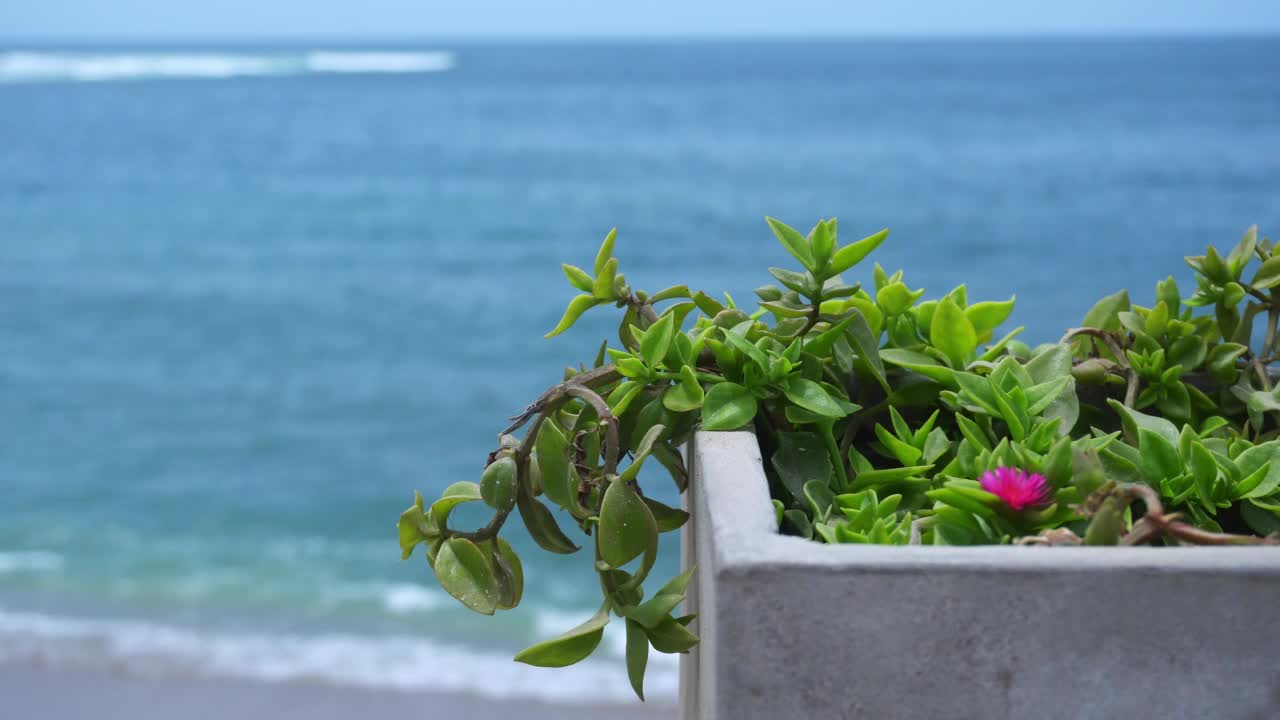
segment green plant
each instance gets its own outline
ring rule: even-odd
[[[524,584],[520,560],[499,531],[517,513],[540,548],[557,554],[580,551],[563,525],[574,524],[588,541],[603,600],[597,613],[577,627],[520,653],[515,659],[538,666],[567,666],[592,654],[614,617],[626,624],[628,673],[639,697],[650,647],[664,653],[687,652],[698,640],[678,614],[692,569],[647,592],[661,533],[678,530],[689,516],[646,496],[637,473],[646,463],[659,463],[681,492],[688,482],[680,449],[695,430],[754,429],[763,450],[781,530],[827,543],[934,544],[1090,544],[1273,543],[1280,526],[1280,391],[1271,382],[1280,310],[1280,259],[1252,228],[1225,259],[1213,248],[1189,261],[1200,287],[1184,300],[1172,278],[1159,282],[1151,307],[1132,305],[1126,291],[1104,298],[1059,342],[1031,348],[1016,339],[1022,328],[997,336],[1015,300],[970,302],[963,284],[935,300],[874,264],[870,288],[842,279],[886,239],[887,229],[841,246],[835,219],[820,221],[807,235],[770,218],[771,230],[801,269],[768,268],[777,283],[760,287],[753,312],[679,284],[652,294],[630,288],[613,253],[615,233],[606,236],[590,271],[565,264],[565,276],[578,291],[551,335],[560,334],[591,308],[610,304],[623,312],[615,348],[602,343],[591,368],[574,368],[513,420],[488,458],[479,483],[456,483],[427,508],[419,495],[397,524],[404,558],[422,543],[440,585],[466,606],[486,615],[518,605]],[[481,501],[494,511],[488,525],[460,531],[450,523],[454,507]],[[1251,349],[1257,318],[1264,318],[1262,343]]]

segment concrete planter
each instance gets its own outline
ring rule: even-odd
[[[691,480],[687,501],[694,517],[684,531],[684,562],[699,565],[687,604],[699,615],[700,646],[682,660],[681,709],[684,720],[738,720],[794,718],[1036,718],[1278,718],[1280,711],[1280,552],[1274,548],[1104,548],[827,546],[777,534],[758,445],[752,433],[697,433],[690,450]]]

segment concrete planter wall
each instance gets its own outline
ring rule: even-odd
[[[687,604],[699,615],[700,646],[682,660],[681,709],[684,720],[733,720],[811,718],[979,718],[987,720],[1010,718],[1280,718],[1280,552],[1273,548],[1103,548],[827,546],[777,534],[758,445],[752,433],[698,433],[690,449],[691,482],[687,500],[694,518],[684,531],[684,562],[699,565]]]

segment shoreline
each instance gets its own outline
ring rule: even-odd
[[[30,663],[0,663],[0,691],[7,717],[58,720],[82,720],[87,717],[169,720],[177,716],[189,720],[213,720],[234,717],[238,720],[277,720],[282,717],[305,717],[309,720],[336,720],[358,717],[411,717],[425,712],[431,716],[466,716],[470,720],[573,720],[606,717],[616,720],[664,720],[677,717],[673,704],[555,704],[533,699],[491,699],[472,694],[369,689],[296,681],[268,682],[226,677],[145,675],[121,669],[111,670]]]

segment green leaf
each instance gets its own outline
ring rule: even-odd
[[[1245,522],[1253,531],[1259,535],[1265,536],[1280,533],[1280,513],[1258,506],[1252,499],[1239,504],[1240,511]]]
[[[681,509],[671,507],[646,496],[642,498],[652,513],[659,533],[663,533],[679,529],[689,520],[689,513]]]
[[[742,335],[732,330],[726,330],[724,334],[727,342],[740,352],[746,356],[763,371],[767,372],[770,366],[769,360],[764,352],[750,342]]]
[[[698,409],[704,404],[704,392],[691,367],[685,364],[680,370],[681,380],[676,384],[669,387],[663,392],[662,401],[665,407],[674,412],[686,412]]]
[[[445,489],[441,497],[431,505],[430,512],[432,518],[438,526],[443,527],[447,524],[448,517],[453,508],[462,503],[483,500],[477,483],[464,481],[452,484]]]
[[[797,501],[804,502],[804,487],[807,482],[817,480],[829,484],[833,470],[831,459],[823,440],[814,433],[780,432],[777,437],[778,447],[771,459],[771,463],[782,484]]]
[[[568,459],[568,440],[554,420],[549,418],[541,422],[535,442],[536,459],[540,474],[543,493],[553,502],[562,507],[574,507],[579,483],[576,476],[576,471],[572,471]]]
[[[620,417],[626,413],[634,400],[645,388],[645,384],[641,382],[635,382],[625,381],[617,386],[607,399],[607,403],[614,417]]]
[[[1084,540],[1086,545],[1093,546],[1113,546],[1118,544],[1125,525],[1123,508],[1118,500],[1114,497],[1107,497],[1093,516],[1088,526]]]
[[[876,301],[880,308],[888,315],[895,315],[907,311],[915,301],[915,296],[904,283],[899,281],[890,283],[877,292]]]
[[[665,358],[670,347],[674,332],[674,317],[668,314],[663,316],[645,331],[644,335],[640,342],[640,353],[647,367],[655,368],[659,366]]]
[[[521,517],[533,540],[543,549],[558,554],[572,554],[579,549],[560,529],[549,509],[526,492],[520,490],[517,494],[517,507]]]
[[[597,276],[593,284],[592,293],[594,297],[600,300],[610,301],[615,298],[615,281],[617,274],[618,262],[616,258],[610,258],[606,263],[603,268],[597,271]]]
[[[894,436],[882,426],[878,424],[875,427],[875,434],[880,441],[897,460],[905,466],[911,466],[922,457],[922,451]]]
[[[931,324],[930,341],[936,347],[950,360],[953,368],[963,369],[978,346],[977,334],[973,325],[962,310],[949,298],[944,298],[938,305]]]
[[[1219,469],[1211,453],[1201,441],[1192,441],[1191,446],[1190,466],[1197,493],[1205,506],[1212,511],[1216,510],[1213,494],[1214,485],[1218,475]]]
[[[1264,261],[1256,272],[1250,284],[1259,290],[1273,288],[1280,284],[1280,255],[1276,255]]]
[[[686,652],[697,644],[698,638],[677,620],[668,618],[654,628],[646,630],[652,647],[660,652],[669,654]]]
[[[859,263],[871,252],[879,246],[887,237],[890,231],[886,228],[880,231],[836,251],[831,260],[830,271],[834,274],[839,274],[845,272]]]
[[[619,480],[611,482],[605,493],[599,517],[598,536],[600,557],[613,568],[619,568],[657,544],[657,528],[655,519],[649,509],[629,483]]]
[[[969,306],[964,310],[964,314],[969,320],[976,332],[980,335],[989,333],[1003,323],[1010,315],[1014,307],[1016,297],[1011,297],[1010,300],[1001,302],[991,301],[980,302]]]
[[[520,559],[510,544],[504,539],[496,536],[493,541],[497,547],[497,551],[492,554],[492,565],[499,590],[499,601],[497,605],[498,609],[512,609],[518,605],[522,597],[524,582],[523,568]]]
[[[1239,373],[1235,361],[1249,349],[1245,345],[1236,343],[1223,343],[1214,347],[1212,351],[1208,354],[1207,363],[1208,370],[1212,378],[1217,382],[1225,385],[1235,381]]]
[[[514,509],[517,477],[517,465],[515,459],[509,455],[497,459],[486,467],[482,474],[480,486],[480,490],[483,501],[492,508],[501,512],[509,512]]]
[[[1129,408],[1114,399],[1108,398],[1107,403],[1120,416],[1127,437],[1137,438],[1139,428],[1143,428],[1153,431],[1171,443],[1178,443],[1179,433],[1175,425],[1165,418],[1149,415]]]
[[[1163,481],[1175,479],[1183,475],[1183,465],[1178,453],[1176,445],[1160,435],[1143,427],[1139,432],[1139,449],[1141,457],[1140,468],[1152,487],[1159,488]]]
[[[1253,257],[1256,245],[1257,225],[1248,228],[1238,243],[1229,254],[1226,263],[1233,277],[1238,278],[1244,268]]]
[[[917,352],[895,348],[884,348],[879,351],[879,355],[884,362],[913,371],[945,386],[950,389],[958,389],[955,371],[943,365],[932,357]]]
[[[835,419],[843,418],[846,414],[818,383],[798,376],[792,376],[785,379],[781,385],[782,390],[788,400],[805,409],[823,416]]]
[[[598,275],[604,268],[608,261],[613,255],[613,250],[616,238],[617,231],[616,227],[609,231],[601,245],[594,262],[594,272]]]
[[[825,221],[820,220],[811,231],[808,241],[814,258],[815,269],[822,269],[826,267],[831,257],[835,241],[832,230]]]
[[[849,326],[861,313],[855,310],[838,322],[817,336],[803,344],[804,351],[819,357],[825,357],[829,355],[835,342],[842,337]]]
[[[1111,331],[1116,331],[1120,330],[1119,312],[1128,311],[1131,306],[1127,290],[1122,290],[1112,295],[1102,298],[1087,312],[1080,326]],[[1093,341],[1089,338],[1082,337],[1072,341],[1076,353],[1083,354]],[[1108,351],[1104,356],[1110,356]]]
[[[1189,335],[1176,339],[1169,348],[1166,367],[1181,366],[1187,371],[1191,371],[1200,366],[1205,359],[1207,351],[1207,344],[1204,338],[1198,335]]]
[[[757,411],[757,399],[750,391],[740,385],[729,382],[721,382],[713,385],[706,393],[702,409],[702,426],[705,431],[738,430],[752,421]]]
[[[603,635],[603,630],[610,620],[607,606],[603,608],[584,623],[555,638],[538,643],[520,652],[514,659],[518,662],[540,667],[565,667],[576,663],[588,657],[598,646]]]
[[[643,627],[637,622],[629,618],[626,621],[626,642],[625,655],[629,679],[634,691],[640,700],[644,701],[644,693],[643,686],[649,651],[648,639]]]
[[[771,217],[766,217],[766,221],[775,235],[786,250],[811,272],[817,268],[807,240],[799,231]]]
[[[562,269],[569,282],[577,289],[588,293],[592,292],[594,284],[594,279],[587,273],[583,270],[575,266],[567,264],[562,264]]]
[[[858,473],[853,480],[851,490],[856,493],[867,489],[876,489],[916,477],[921,477],[935,466],[931,464],[924,465],[863,471]]]
[[[410,557],[414,548],[421,542],[433,540],[439,534],[438,529],[432,528],[424,511],[421,493],[415,492],[414,504],[402,513],[397,524],[399,543],[402,550],[402,560]]]
[[[811,298],[818,294],[818,287],[815,280],[807,274],[770,266],[767,270],[772,276],[789,289]]]
[[[879,341],[878,333],[872,331],[861,311],[855,310],[849,321],[847,336],[863,368],[872,375],[886,392],[890,392],[890,387],[887,381],[883,364],[878,347]]]
[[[441,586],[451,595],[469,609],[482,614],[493,615],[497,607],[498,587],[485,554],[472,542],[466,539],[454,538],[444,542],[435,557],[434,572]]]
[[[676,285],[664,289],[654,294],[647,299],[650,304],[676,298],[691,298],[691,294],[687,285]]]
[[[556,327],[543,337],[549,338],[558,335],[571,327],[582,314],[592,307],[603,302],[588,294],[577,296],[571,300],[565,312]]]

